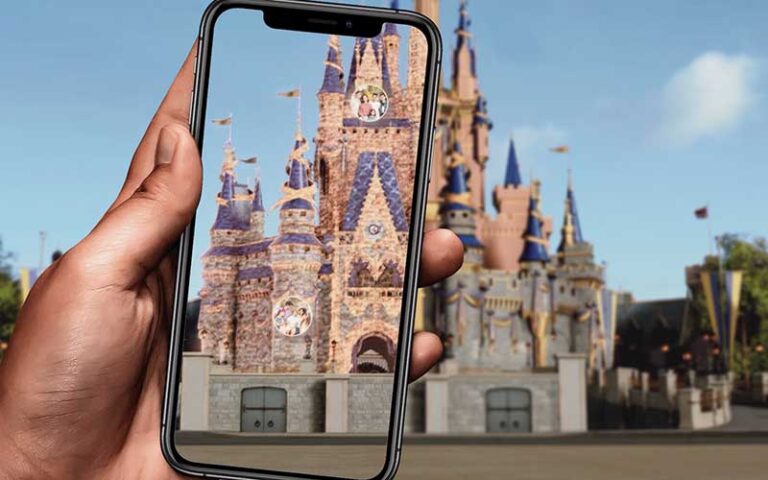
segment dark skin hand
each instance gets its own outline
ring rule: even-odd
[[[193,82],[194,50],[190,53],[137,148],[118,197],[90,234],[45,271],[36,283],[19,316],[15,333],[0,367],[0,479],[183,479],[166,464],[160,449],[160,417],[167,357],[169,320],[173,299],[176,241],[194,214],[201,192],[202,173],[199,154],[187,126],[189,100]],[[420,284],[430,285],[454,273],[462,265],[462,244],[452,232],[440,229],[428,232],[424,238]],[[416,379],[430,369],[441,356],[442,344],[434,334],[423,332],[414,337],[410,380]]]

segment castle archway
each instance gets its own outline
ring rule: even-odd
[[[354,345],[352,349],[352,367],[349,373],[390,373],[394,372],[396,351],[394,342],[384,334],[376,332],[361,337]]]

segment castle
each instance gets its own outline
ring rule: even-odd
[[[273,200],[280,215],[277,235],[264,236],[265,209],[258,178],[253,186],[240,184],[234,174],[236,158],[232,144],[225,145],[217,216],[211,230],[211,247],[203,256],[204,278],[197,329],[203,354],[217,366],[210,374],[210,408],[199,425],[191,413],[186,428],[249,431],[254,426],[230,407],[235,402],[247,408],[246,391],[256,388],[278,388],[287,407],[276,431],[386,432],[391,386],[382,374],[392,372],[401,310],[403,273],[423,86],[427,42],[415,29],[408,36],[408,70],[402,83],[399,68],[401,38],[396,26],[388,24],[378,37],[356,40],[345,76],[338,38],[331,36],[318,98],[320,113],[310,162],[310,144],[298,130],[289,156],[281,198]],[[427,228],[444,227],[456,232],[464,246],[464,264],[460,271],[436,286],[419,290],[415,328],[436,331],[444,341],[445,355],[437,369],[409,389],[406,429],[430,433],[471,432],[580,431],[586,428],[586,396],[578,383],[586,378],[585,370],[612,367],[616,296],[605,287],[603,266],[595,263],[592,246],[583,236],[570,174],[565,193],[563,220],[557,250],[550,251],[553,220],[541,213],[541,182],[523,183],[514,144],[510,142],[505,179],[493,188],[493,216],[485,203],[485,169],[489,158],[488,139],[492,125],[479,83],[467,5],[462,0],[451,64],[451,83],[440,88],[433,163],[426,217]],[[372,123],[352,115],[349,103],[357,89],[370,84],[383,90],[389,97],[389,112]],[[415,0],[415,9],[439,22],[439,0]],[[286,383],[290,375],[274,379],[268,373],[292,374],[299,383]]]

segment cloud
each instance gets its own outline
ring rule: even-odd
[[[740,122],[758,97],[753,87],[758,67],[757,60],[745,54],[733,55],[713,51],[704,53],[676,72],[666,84],[662,93],[663,118],[661,124],[661,137],[669,143],[681,145],[691,144],[700,139],[720,134],[733,128]]]

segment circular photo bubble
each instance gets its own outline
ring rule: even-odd
[[[367,85],[355,90],[350,99],[350,106],[352,115],[364,122],[374,122],[379,120],[388,112],[389,102],[388,96],[382,88],[375,85]]]
[[[296,297],[290,297],[280,301],[273,309],[273,325],[276,331],[286,336],[292,337],[301,335],[308,330],[312,322],[312,312],[307,302]]]

